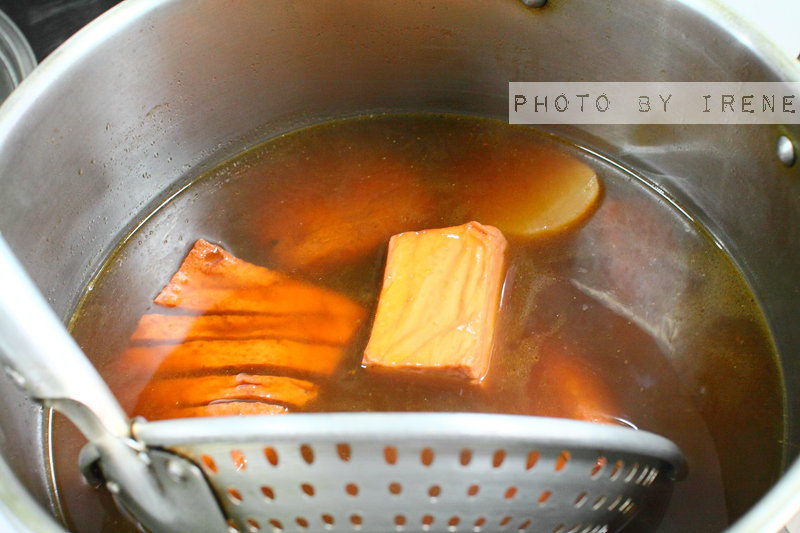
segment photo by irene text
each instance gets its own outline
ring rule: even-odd
[[[800,83],[781,82],[509,82],[509,123],[514,124],[800,124]]]

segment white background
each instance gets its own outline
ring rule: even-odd
[[[800,53],[800,0],[718,0],[751,22],[783,49],[793,58],[797,58]]]

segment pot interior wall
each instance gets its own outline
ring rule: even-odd
[[[624,1],[605,4],[551,1],[544,9],[527,8],[516,0],[484,2],[378,3],[350,1],[327,3],[236,1],[143,1],[123,3],[50,58],[5,105],[0,131],[0,229],[59,314],[68,318],[84,288],[110,251],[157,205],[204,170],[248,146],[294,128],[333,118],[381,111],[442,111],[507,118],[507,81],[678,81],[771,80],[800,77],[797,67],[764,56],[738,38],[734,22],[712,22],[702,14],[706,7],[688,7],[679,2]],[[648,126],[635,127],[553,128],[553,132],[633,169],[699,221],[735,259],[763,308],[780,355],[786,391],[785,462],[794,461],[800,442],[800,330],[793,326],[800,313],[800,166],[785,168],[774,155],[775,142],[781,133],[800,140],[797,127]],[[52,507],[42,436],[42,413],[2,376],[0,388],[0,452],[35,497]],[[769,488],[759,485],[741,501],[728,502],[731,516],[738,516]]]

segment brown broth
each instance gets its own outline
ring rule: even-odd
[[[357,333],[336,373],[322,382],[318,398],[306,406],[307,411],[466,411],[588,418],[626,424],[666,436],[680,446],[689,464],[690,476],[677,486],[660,532],[718,531],[749,508],[778,477],[781,469],[784,403],[775,349],[755,299],[731,261],[703,231],[636,177],[571,145],[530,129],[479,118],[425,115],[360,117],[311,127],[273,139],[215,168],[147,217],[145,222],[114,254],[90,286],[72,322],[72,332],[131,415],[144,382],[132,384],[129,371],[114,364],[143,313],[159,311],[153,301],[198,237],[220,244],[237,257],[340,292],[363,304],[374,315],[389,237],[396,232],[462,224],[472,219],[476,194],[492,194],[512,204],[525,184],[508,180],[539,179],[535,171],[528,175],[508,170],[527,158],[546,168],[567,153],[594,168],[603,183],[604,198],[589,217],[565,231],[533,238],[509,237],[508,270],[489,373],[481,387],[454,379],[435,379],[413,374],[367,372],[359,365],[369,334],[369,319]],[[76,470],[81,439],[68,424],[56,419],[51,434],[55,476],[67,521],[76,531],[126,531],[107,497],[85,486]],[[298,248],[304,225],[317,224],[328,216],[362,236],[344,254],[333,250],[320,260]],[[400,202],[402,216],[385,215],[385,202]],[[361,199],[352,200],[354,187],[366,191]]]

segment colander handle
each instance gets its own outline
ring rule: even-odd
[[[130,437],[130,424],[128,418],[104,381],[47,303],[6,242],[0,234],[0,357],[9,375],[35,399],[62,412],[69,417],[90,440],[103,437],[102,432],[122,438]]]

